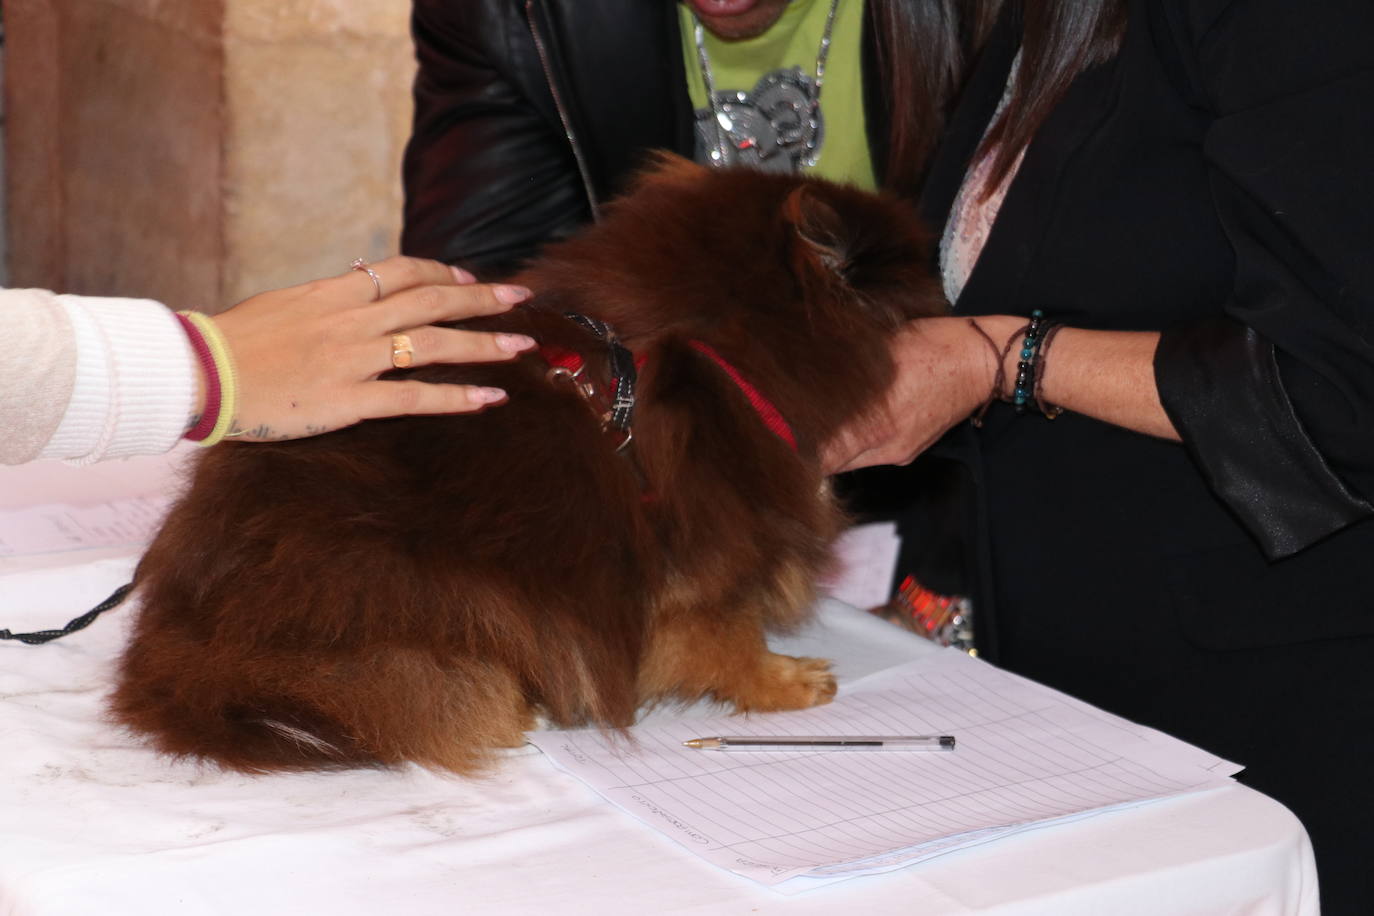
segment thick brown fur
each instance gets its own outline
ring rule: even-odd
[[[764,634],[802,623],[844,514],[829,496],[816,455],[820,443],[882,393],[893,372],[885,342],[902,321],[939,312],[943,302],[925,268],[929,241],[903,203],[813,180],[706,169],[665,156],[595,228],[553,248],[518,279],[536,291],[535,301],[506,316],[465,323],[472,328],[514,330],[587,355],[593,372],[605,369],[605,349],[563,313],[576,312],[608,320],[643,364],[629,458],[567,384],[548,381],[544,359],[530,354],[512,363],[417,368],[415,378],[503,386],[510,403],[473,416],[375,421],[311,439],[279,444],[223,444],[209,451],[136,572],[142,607],[111,704],[116,717],[171,754],[204,757],[243,771],[415,763],[472,774],[494,748],[516,744],[539,715],[558,725],[627,726],[644,703],[710,698],[752,712],[805,707],[830,700],[836,686],[825,662],[769,653]],[[727,373],[688,343],[708,343],[777,407],[798,439],[795,450],[767,428]]]

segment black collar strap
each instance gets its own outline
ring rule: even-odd
[[[632,424],[636,395],[637,369],[633,355],[619,340],[612,327],[605,322],[576,313],[565,313],[565,317],[577,323],[594,335],[607,346],[610,390],[605,392],[590,375],[585,375],[586,363],[580,354],[554,347],[541,347],[541,353],[550,365],[549,378],[569,380],[597,415],[604,430],[613,430],[622,437],[616,451],[623,451],[632,439]]]

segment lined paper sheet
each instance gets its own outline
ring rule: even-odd
[[[560,765],[632,815],[714,864],[787,893],[855,875],[891,869],[1016,832],[1117,807],[1224,785],[1241,768],[1154,730],[1137,725],[950,649],[848,684],[832,704],[810,710],[762,715],[691,718],[631,730],[630,739],[609,739],[594,731],[535,732],[529,739]],[[691,737],[731,735],[955,734],[956,751],[805,751],[725,752],[688,749],[680,744]]]

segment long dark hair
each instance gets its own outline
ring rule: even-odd
[[[888,85],[890,112],[885,186],[909,196],[917,193],[952,106],[986,37],[1002,13],[1014,17],[1023,35],[1020,71],[1013,97],[985,137],[979,155],[997,150],[988,189],[996,188],[1070,84],[1083,70],[1112,58],[1119,50],[1126,24],[1126,0],[871,0],[870,14],[877,39],[879,70]]]
[[[1001,0],[871,0],[869,14],[877,41],[878,69],[887,85],[890,117],[884,186],[913,198],[919,191],[927,165],[943,130],[947,116],[967,74],[969,65],[994,22]]]
[[[1000,185],[1022,151],[1080,73],[1115,56],[1121,47],[1127,19],[1127,0],[1009,0],[1015,6],[1007,12],[1019,18],[1022,37],[1020,68],[1011,99],[987,132],[978,151],[978,158],[995,150],[993,165],[983,193],[989,194]]]

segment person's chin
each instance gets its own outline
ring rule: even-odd
[[[736,40],[754,37],[764,32],[777,21],[790,0],[685,0],[706,28],[719,37],[728,40]]]

